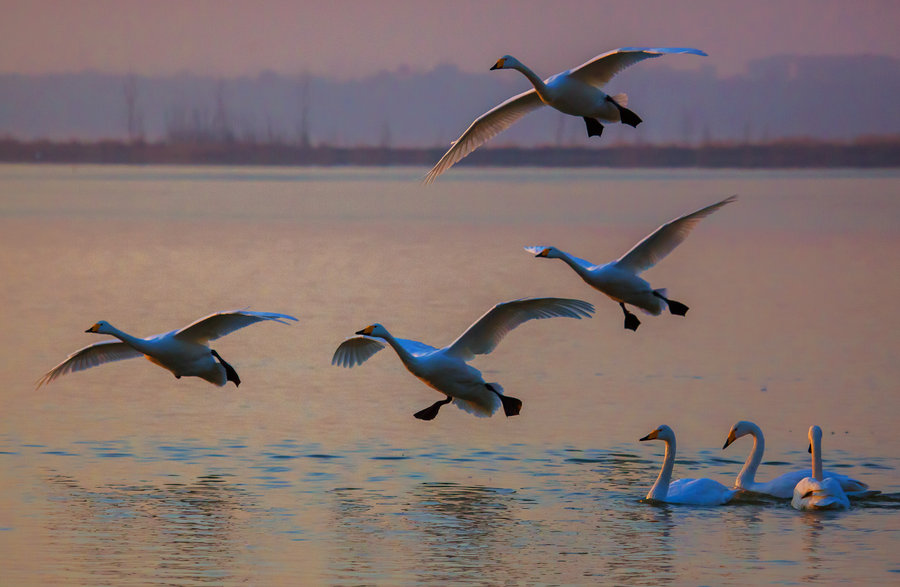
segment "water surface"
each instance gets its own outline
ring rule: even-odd
[[[276,584],[597,584],[893,583],[900,572],[896,440],[900,274],[892,267],[900,254],[900,177],[895,172],[460,170],[425,189],[419,169],[324,169],[4,166],[0,168],[0,264],[4,277],[0,451],[0,583],[17,585]],[[344,337],[377,320],[402,337],[446,345],[495,302],[542,295],[582,298],[598,306],[593,320],[550,320],[525,324],[473,364],[525,404],[520,417],[479,419],[450,407],[431,423],[411,416],[440,397],[411,377],[388,350],[351,371],[330,366],[331,353]],[[810,516],[781,502],[753,500],[718,508],[660,506],[641,502],[662,461],[662,445],[636,441],[662,422],[673,427],[680,440],[676,476],[706,476],[730,484],[750,449],[749,438],[720,450],[731,424],[752,419],[766,431],[767,452],[761,480],[808,464],[806,429],[814,423],[823,427],[826,466],[861,479],[885,494],[855,503],[850,511]],[[34,381],[69,353],[100,338],[82,332],[100,318],[141,336],[175,329],[213,311],[245,307],[297,315],[299,324],[259,324],[216,341],[214,346],[242,375],[240,389],[174,377],[145,361],[127,361],[73,374],[35,392]],[[692,308],[686,317],[644,317],[637,333],[624,331],[619,306],[589,289],[563,263],[533,258],[521,246],[548,243],[598,263],[616,258],[663,221],[736,193],[741,198],[702,222],[684,244],[644,276]]]

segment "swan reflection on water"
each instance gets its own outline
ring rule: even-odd
[[[88,489],[71,476],[56,475],[47,479],[51,494],[46,524],[50,538],[48,547],[68,554],[68,566],[74,576],[85,584],[120,584],[163,581],[178,584],[234,580],[240,548],[237,538],[249,499],[242,489],[233,487],[220,475],[205,475],[188,484],[176,483],[136,485],[108,485]]]
[[[524,523],[515,513],[519,508],[519,499],[512,490],[450,483],[427,482],[419,484],[399,497],[380,491],[347,488],[334,490],[333,513],[338,541],[348,551],[334,558],[339,567],[331,569],[339,581],[373,581],[410,576],[440,582],[463,581],[491,582],[492,572],[500,572],[497,581],[507,577],[511,562],[523,556],[512,536],[520,535],[520,530],[512,530],[511,526]],[[385,561],[392,561],[386,574]]]

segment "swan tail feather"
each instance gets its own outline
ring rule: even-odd
[[[614,101],[623,107],[627,107],[628,103],[628,97],[627,93],[620,93],[613,96],[612,97]]]
[[[452,403],[460,409],[477,417],[484,418],[491,417],[499,406],[500,402],[496,401],[495,405],[490,409],[478,403],[458,398],[454,398]]]

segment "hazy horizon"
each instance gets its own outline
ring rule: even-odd
[[[622,46],[693,46],[707,51],[709,58],[672,60],[670,67],[689,69],[712,67],[721,76],[742,74],[750,61],[776,55],[883,55],[900,57],[900,36],[895,33],[900,18],[900,3],[880,0],[857,4],[834,1],[798,0],[787,3],[765,0],[753,3],[700,0],[678,4],[657,0],[625,5],[583,0],[569,0],[551,5],[535,1],[424,3],[407,0],[308,2],[221,2],[201,0],[186,3],[163,0],[152,2],[89,0],[79,2],[3,0],[0,24],[0,73],[40,74],[91,71],[155,76],[188,73],[232,77],[270,71],[284,75],[313,74],[344,80],[360,79],[381,71],[427,72],[441,65],[452,65],[467,73],[484,72],[497,57],[511,52],[545,76],[581,63],[595,55]]]
[[[322,76],[289,76],[272,73],[236,78],[192,75],[147,77],[116,74],[49,74],[34,76],[0,74],[0,134],[22,138],[97,139],[120,137],[179,140],[217,137],[224,141],[303,142],[340,146],[363,145],[441,147],[450,143],[481,111],[528,87],[523,76],[497,72],[467,73],[450,64],[427,73],[389,72],[356,81],[342,81]],[[581,121],[544,108],[493,140],[493,146],[521,145],[602,146],[623,142],[696,144],[713,141],[753,142],[802,137],[848,141],[862,136],[900,134],[900,59],[883,56],[796,57],[764,58],[751,62],[748,73],[723,78],[711,68],[689,71],[673,68],[680,61],[701,60],[692,56],[673,56],[627,69],[608,84],[611,91],[627,91],[632,105],[647,121],[637,129],[611,124],[601,140],[588,140]],[[851,89],[858,107],[855,116],[834,116],[847,109],[847,89]],[[133,99],[130,119],[125,89],[130,87]]]

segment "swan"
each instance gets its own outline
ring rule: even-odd
[[[181,329],[146,338],[132,336],[101,320],[84,332],[111,335],[120,340],[107,340],[92,344],[73,353],[37,381],[37,388],[71,372],[80,371],[106,363],[143,356],[157,365],[172,372],[177,379],[183,376],[195,376],[222,387],[230,380],[237,386],[241,383],[237,373],[215,350],[209,348],[208,342],[259,321],[274,321],[282,323],[296,318],[283,314],[237,310],[211,314]]]
[[[665,54],[690,54],[706,56],[703,51],[690,48],[648,48],[628,47],[618,49],[599,55],[577,67],[557,74],[543,81],[530,69],[509,54],[501,58],[489,69],[515,69],[522,73],[535,87],[505,101],[477,118],[457,140],[425,177],[424,182],[429,185],[442,173],[487,141],[509,127],[525,115],[545,104],[563,113],[584,118],[589,136],[600,136],[604,127],[600,121],[619,122],[635,127],[642,121],[636,114],[626,108],[628,101],[626,94],[608,95],[599,89],[621,70],[645,59],[659,57]]]
[[[653,289],[648,282],[639,277],[640,273],[656,264],[684,241],[690,232],[699,221],[725,205],[736,200],[737,196],[731,196],[723,200],[665,223],[617,260],[603,265],[596,265],[551,246],[529,246],[524,249],[540,258],[558,258],[564,261],[588,284],[618,302],[625,316],[624,328],[636,331],[641,322],[636,315],[626,309],[625,304],[631,304],[652,315],[659,315],[666,306],[672,314],[684,316],[689,308],[684,304],[667,298],[666,289]]]
[[[480,417],[490,417],[501,404],[507,417],[519,414],[522,403],[519,399],[504,395],[502,387],[497,383],[486,383],[478,370],[466,363],[477,355],[490,353],[510,331],[528,320],[558,317],[589,318],[594,310],[593,305],[580,300],[557,298],[530,298],[496,304],[447,347],[438,349],[417,341],[396,338],[382,325],[377,323],[366,327],[341,343],[333,355],[332,364],[349,368],[362,363],[386,346],[379,339],[391,346],[409,371],[427,385],[448,397],[414,414],[417,419],[433,420],[443,405],[452,402],[458,407]]]
[[[746,421],[739,421],[731,429],[724,445],[723,450],[742,436],[749,435],[753,437],[753,448],[735,482],[735,487],[745,490],[768,495],[779,498],[790,499],[793,495],[794,488],[801,479],[811,476],[811,469],[793,471],[785,473],[767,482],[755,482],[755,475],[764,455],[765,443],[763,434],[759,426],[752,422]],[[856,494],[860,495],[868,493],[868,485],[855,479],[829,471],[824,473],[826,478],[834,478],[839,482],[844,492],[850,495]]]
[[[838,481],[824,476],[821,453],[821,446],[822,430],[817,426],[811,426],[808,433],[808,437],[810,442],[809,451],[812,455],[812,476],[801,479],[794,488],[791,506],[799,510],[844,509],[850,508],[849,500]]]
[[[699,505],[719,505],[724,504],[731,500],[738,490],[729,488],[718,482],[708,478],[694,479],[678,479],[672,483],[671,478],[675,461],[676,447],[675,432],[667,425],[662,425],[644,437],[639,441],[661,440],[665,442],[665,454],[663,466],[656,481],[648,493],[646,499],[669,503]]]

